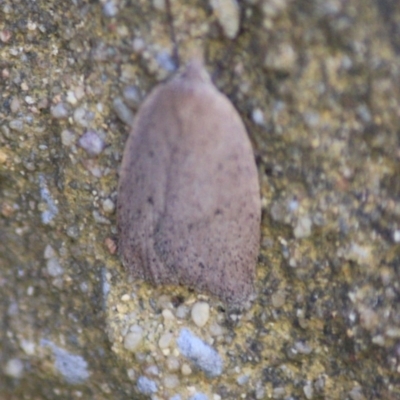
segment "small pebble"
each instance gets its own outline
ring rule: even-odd
[[[174,320],[175,318],[172,312],[168,309],[164,309],[162,312],[162,315],[164,319],[164,322],[169,322]]]
[[[61,133],[61,141],[64,146],[69,147],[75,142],[75,133],[70,130],[63,130]]]
[[[236,0],[210,0],[211,6],[216,16],[225,36],[230,39],[234,39],[236,37],[239,30],[240,18],[240,11],[238,3]]]
[[[173,338],[173,334],[170,332],[164,332],[166,333],[162,334],[159,340],[158,344],[161,349],[165,349],[165,348],[169,347],[170,344]]]
[[[132,81],[136,78],[137,74],[137,70],[136,70],[135,66],[130,63],[126,63],[128,64],[122,64],[121,67],[120,80],[123,82],[130,82]]]
[[[278,308],[282,307],[285,303],[286,295],[284,291],[282,290],[280,290],[272,294],[271,299],[272,304],[274,308]]]
[[[77,103],[77,99],[75,95],[74,91],[71,91],[71,90],[67,92],[67,99],[66,97],[67,102],[73,105],[75,105]]]
[[[242,375],[238,377],[237,380],[238,385],[242,386],[246,384],[249,380],[250,379],[249,375]]]
[[[109,225],[111,224],[110,220],[105,217],[102,215],[96,210],[95,209],[92,213],[94,219],[96,223],[100,224]]]
[[[165,0],[153,0],[153,4],[154,8],[160,11],[165,11],[166,7],[165,2]]]
[[[135,372],[136,371],[132,368],[131,368],[127,370],[127,374],[129,379],[132,380],[134,380],[136,375]]]
[[[180,319],[186,319],[188,315],[189,311],[189,308],[185,305],[183,304],[179,306],[178,307],[176,310],[176,317]]]
[[[175,371],[179,370],[180,365],[179,360],[177,357],[173,356],[169,356],[167,359],[167,367],[169,371]]]
[[[130,295],[126,293],[127,294],[122,295],[121,297],[121,301],[126,302],[130,300]]]
[[[310,400],[313,398],[313,388],[311,382],[308,381],[306,385],[303,387],[303,391],[306,398]]]
[[[106,2],[103,7],[103,14],[107,17],[112,18],[110,17],[115,17],[118,13],[118,8],[116,3],[115,0],[110,0]]]
[[[400,243],[400,230],[395,230],[393,233],[393,241],[396,243]]]
[[[177,343],[178,347],[181,354],[192,362],[193,362],[196,367],[204,371],[208,376],[213,377],[221,375],[223,368],[223,362],[221,357],[216,350],[203,341],[202,339],[196,336],[189,330],[185,328],[181,328]]]
[[[94,114],[90,111],[87,110],[83,107],[78,107],[80,108],[76,108],[73,114],[73,118],[75,122],[79,125],[83,127],[88,127],[90,123],[93,119],[94,118]]]
[[[139,392],[146,395],[150,395],[156,393],[158,390],[156,382],[147,378],[147,377],[142,376],[138,378],[137,384],[137,388]]]
[[[25,98],[25,102],[30,105],[34,104],[37,101],[31,96],[26,96]]]
[[[36,346],[34,342],[28,340],[22,339],[20,342],[21,349],[23,350],[25,354],[26,354],[29,356],[33,356],[35,353]]]
[[[53,117],[53,118],[60,119],[64,119],[68,117],[69,115],[68,109],[66,107],[64,103],[58,103],[57,105],[53,106],[50,108],[50,112]]]
[[[39,100],[37,104],[37,108],[40,110],[45,109],[48,107],[48,100],[47,98],[43,98]]]
[[[117,246],[116,242],[112,238],[108,237],[104,240],[104,243],[107,249],[111,255],[115,254],[117,250]]]
[[[13,130],[18,132],[22,132],[24,130],[24,126],[23,121],[19,120],[11,120],[9,124],[9,128]]]
[[[188,399],[190,400],[208,400],[208,398],[205,394],[201,393],[197,393],[195,394]]]
[[[0,31],[0,40],[4,43],[8,42],[12,36],[12,34],[10,30],[5,29]]]
[[[312,352],[312,348],[308,343],[301,341],[297,341],[294,345],[294,347],[298,353],[307,355],[311,353]]]
[[[114,99],[113,104],[114,111],[115,111],[120,120],[129,126],[132,126],[134,119],[134,115],[130,109],[126,106],[122,99],[118,97]]]
[[[295,237],[295,238],[299,239],[302,238],[306,238],[310,236],[311,234],[311,229],[312,223],[311,219],[307,216],[302,216],[304,217],[299,218],[293,232]]]
[[[10,377],[18,379],[23,377],[24,371],[24,366],[23,362],[19,359],[17,358],[13,358],[15,359],[10,359],[6,364],[4,370],[5,375],[9,376]]]
[[[68,237],[69,237],[73,239],[77,239],[79,236],[79,230],[78,226],[74,225],[71,225],[73,226],[68,227],[66,231]]]
[[[192,369],[191,369],[190,365],[189,365],[185,363],[185,364],[182,365],[181,369],[181,373],[185,376],[187,376],[191,374],[192,373]]]
[[[135,325],[130,327],[130,332],[128,332],[124,339],[124,348],[129,351],[134,352],[139,346],[143,338],[143,330],[139,325]]]
[[[263,112],[258,108],[257,108],[252,111],[252,115],[251,116],[254,123],[260,126],[262,126],[265,124]]]
[[[366,397],[363,395],[362,390],[361,388],[356,386],[356,387],[353,388],[348,394],[351,400],[366,400]]]
[[[210,310],[209,304],[204,302],[198,302],[193,305],[191,312],[191,316],[194,323],[199,327],[204,327],[207,322],[209,318],[209,314]]]
[[[142,38],[135,38],[132,43],[133,51],[136,53],[140,54],[145,48],[145,43]]]
[[[173,374],[169,374],[171,375],[166,375],[164,379],[164,386],[169,389],[172,389],[178,386],[180,382],[177,376]]]
[[[161,68],[170,73],[171,73],[177,70],[177,66],[173,58],[169,53],[165,51],[160,51],[156,56],[157,63],[158,63]]]
[[[273,389],[272,396],[273,399],[281,399],[285,397],[286,393],[286,391],[284,387],[277,387]]]
[[[289,73],[295,68],[297,59],[296,54],[293,48],[290,44],[284,43],[278,46],[270,48],[265,58],[264,65],[267,69],[285,72]]]
[[[92,130],[88,130],[84,135],[82,135],[78,141],[78,145],[86,151],[89,156],[96,156],[100,154],[103,150],[105,146],[105,144],[103,140],[98,134],[98,133]]]
[[[103,211],[107,214],[111,214],[113,213],[115,209],[115,205],[113,201],[110,199],[104,199],[102,202],[102,207]]]
[[[47,271],[50,276],[55,277],[62,275],[64,272],[64,270],[60,264],[57,258],[50,258],[47,262]]]
[[[20,108],[20,103],[18,98],[17,97],[13,97],[12,102],[11,100],[10,108],[13,113],[19,112],[18,111]]]
[[[144,372],[149,375],[155,376],[159,376],[160,374],[159,368],[155,365],[151,365],[147,367]]]
[[[44,253],[44,258],[47,259],[56,258],[57,256],[57,254],[51,245],[47,244]]]
[[[209,331],[212,336],[222,336],[224,333],[224,328],[220,325],[217,323],[215,322],[211,324],[209,328]]]
[[[139,90],[136,86],[131,85],[124,88],[123,92],[123,96],[124,100],[128,105],[134,109],[137,109],[141,103],[142,100],[141,97]]]

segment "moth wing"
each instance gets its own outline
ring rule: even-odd
[[[168,182],[168,166],[170,162],[173,144],[169,136],[170,127],[174,125],[173,110],[169,110],[169,103],[165,94],[165,85],[159,85],[149,96],[139,110],[126,144],[120,171],[118,190],[118,208],[119,250],[124,264],[134,277],[143,278],[157,284],[165,282],[165,269],[162,262],[154,250],[154,229],[164,212]]]
[[[248,299],[253,292],[256,260],[259,248],[260,203],[257,171],[251,146],[244,126],[238,114],[228,99],[217,90],[208,79],[204,69],[196,67],[187,69],[186,73],[155,89],[140,109],[125,148],[118,187],[118,205],[119,249],[125,265],[135,277],[141,277],[156,283],[179,283],[210,292],[228,302],[238,304]]]
[[[251,145],[244,126],[237,112],[228,99],[212,85],[195,80],[192,84],[176,82],[181,96],[176,105],[177,124],[174,150],[171,154],[172,160],[170,164],[168,184],[165,199],[165,210],[155,230],[155,241],[156,251],[168,272],[168,276],[177,276],[180,283],[210,292],[229,302],[239,303],[249,298],[253,291],[256,261],[259,249],[261,211],[258,177]]]

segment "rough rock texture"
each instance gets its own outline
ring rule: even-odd
[[[400,138],[399,134],[400,86],[400,3],[388,0],[249,0],[240,2],[240,29],[234,41],[225,37],[208,1],[172,1],[174,27],[183,61],[197,48],[205,48],[207,66],[217,87],[231,99],[247,126],[258,162],[263,204],[262,245],[257,272],[257,297],[251,309],[241,314],[227,313],[217,300],[199,296],[183,288],[155,288],[138,282],[129,283],[116,254],[115,204],[118,169],[128,129],[117,115],[128,121],[132,118],[120,98],[129,105],[128,92],[143,98],[155,84],[169,75],[175,68],[164,1],[47,1],[3,0],[0,5],[0,392],[7,399],[77,399],[186,398],[204,396],[210,399],[293,399],[400,399]],[[180,353],[176,342],[181,328],[186,328],[220,355],[224,373],[211,378]],[[210,304],[210,319],[203,328],[190,322],[190,309],[199,299]],[[130,330],[144,333],[135,353],[124,350],[124,338]],[[89,131],[93,139],[80,148],[79,139]]]

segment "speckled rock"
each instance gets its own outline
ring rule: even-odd
[[[119,264],[115,213],[106,198],[117,206],[116,185],[123,148],[129,129],[113,109],[113,100],[118,97],[135,110],[151,89],[175,69],[167,10],[160,1],[37,1],[3,0],[0,5],[0,314],[0,396],[9,399],[155,399],[184,400],[202,394],[211,400],[248,398],[319,399],[399,399],[400,348],[399,259],[400,231],[399,141],[398,134],[400,87],[399,50],[400,2],[375,0],[329,1],[252,0],[240,1],[240,13],[225,22],[214,12],[210,2],[171,0],[173,22],[182,65],[195,52],[205,54],[205,64],[217,88],[230,98],[246,124],[257,161],[263,208],[261,249],[257,264],[256,298],[251,308],[241,313],[229,310],[216,300],[180,287],[154,287],[130,281]],[[211,378],[180,351],[176,341],[184,328],[220,354],[224,372]],[[107,144],[96,158],[79,147],[77,141],[88,129],[100,133]],[[210,304],[209,320],[199,328],[191,318],[192,306],[199,301]],[[134,325],[143,328],[143,339],[133,352],[124,349],[124,339]]]

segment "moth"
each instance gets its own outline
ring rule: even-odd
[[[254,295],[254,283],[260,238],[261,205],[258,175],[251,144],[240,116],[230,101],[213,84],[202,63],[193,61],[188,63],[184,70],[166,83],[160,84],[151,92],[139,109],[124,150],[118,186],[117,220],[119,235],[118,245],[123,264],[133,277],[143,279],[156,285],[173,284],[185,285],[199,292],[206,292],[218,297],[228,305],[241,306]]]

